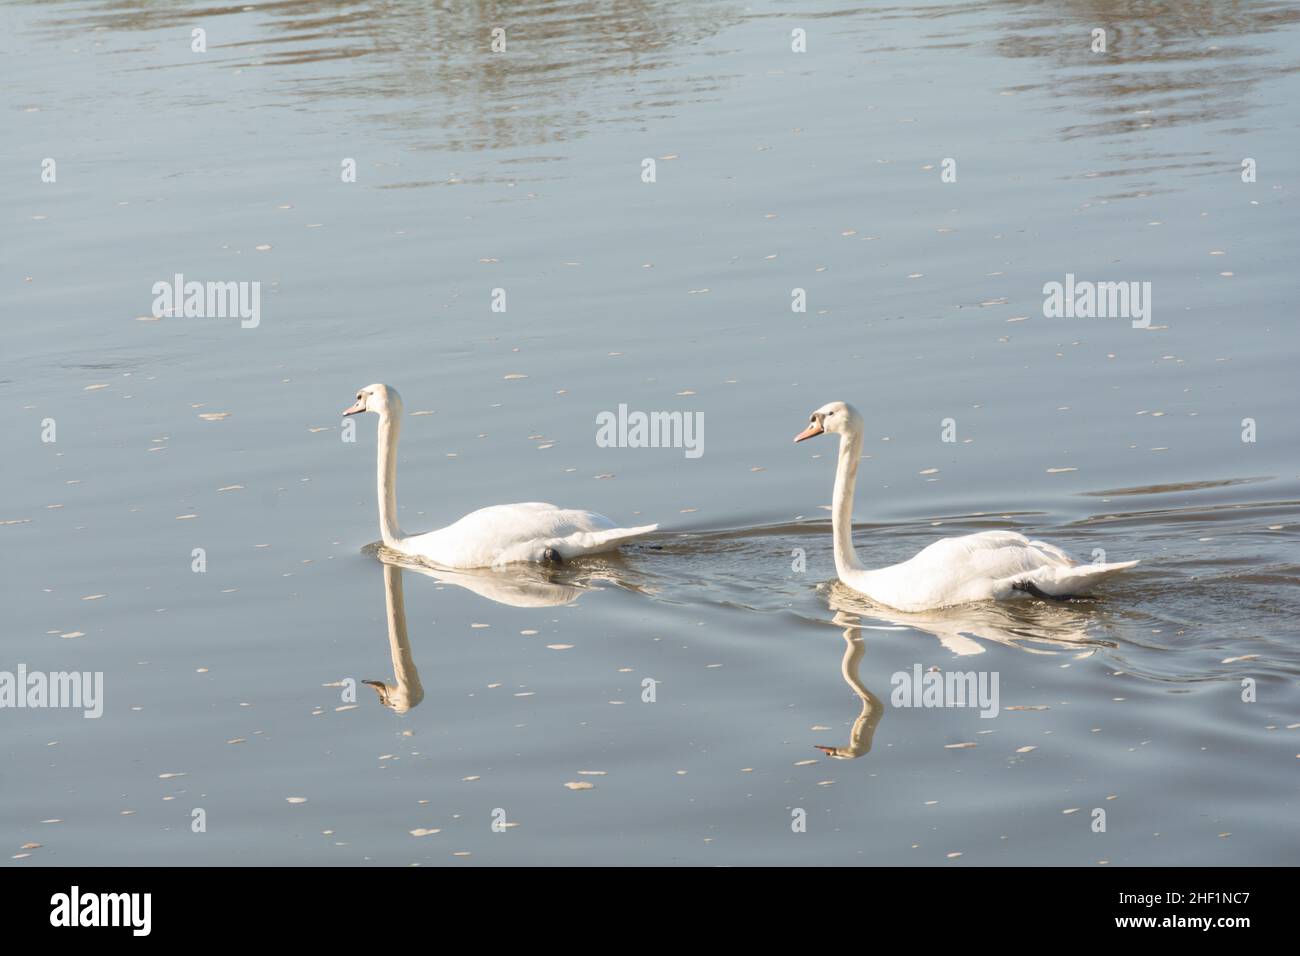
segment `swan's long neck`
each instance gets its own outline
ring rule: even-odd
[[[839,455],[832,505],[834,556],[837,573],[843,579],[846,570],[860,571],[864,569],[854,549],[852,542],[852,518],[856,479],[863,440],[861,429],[856,429],[840,436]]]
[[[396,468],[396,454],[400,428],[400,413],[390,412],[381,416],[378,431],[377,460],[377,488],[381,536],[385,547],[398,550],[398,539],[405,537],[398,524],[395,494]]]

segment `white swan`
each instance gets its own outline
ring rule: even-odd
[[[450,569],[478,568],[533,561],[555,561],[612,550],[622,543],[658,529],[655,524],[631,528],[619,528],[606,516],[587,511],[561,509],[551,504],[532,502],[493,506],[475,511],[443,529],[408,537],[398,526],[395,497],[396,453],[403,405],[399,393],[389,385],[373,384],[358,391],[355,403],[341,414],[348,416],[369,411],[379,415],[377,484],[381,537],[389,550]]]
[[[851,540],[853,502],[857,470],[863,442],[863,419],[853,407],[843,402],[832,402],[811,413],[809,426],[794,439],[796,443],[827,432],[841,435],[832,509],[834,556],[838,578],[846,585],[874,601],[907,613],[991,599],[1004,599],[1026,594],[1041,597],[1065,597],[1082,593],[1110,575],[1136,565],[1138,561],[1080,564],[1055,546],[1009,531],[990,531],[938,540],[906,562],[870,571],[859,560]]]

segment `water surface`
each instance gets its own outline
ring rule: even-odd
[[[109,1],[0,5],[3,193],[0,536],[5,561],[2,669],[103,671],[106,711],[0,710],[0,825],[8,865],[75,864],[1255,864],[1296,862],[1300,720],[1294,315],[1299,10],[1285,3],[946,2],[922,5],[535,2],[508,9],[450,4],[283,2],[222,6]],[[833,585],[828,513],[835,452],[828,439],[790,445],[812,408],[852,400],[869,422],[856,509],[858,547],[869,564],[902,560],[939,535],[1004,527],[1142,566],[1091,600],[895,615]],[[421,532],[489,503],[545,499],[664,529],[625,553],[557,570],[456,576],[385,565],[376,550],[373,417],[347,443],[337,413],[369,382],[394,383],[407,401],[397,481],[403,526]],[[1151,329],[1119,319],[1044,319],[1042,285],[1066,276],[1153,283]],[[597,447],[595,417],[618,407],[704,413],[705,452]],[[261,321],[151,316],[152,285],[180,273],[191,279],[262,283]],[[921,666],[999,675],[1001,713],[893,706],[891,676]],[[1088,49],[1095,26],[1108,28],[1108,54]]]

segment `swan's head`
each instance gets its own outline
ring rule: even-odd
[[[356,402],[342,413],[344,417],[364,412],[373,412],[381,416],[400,415],[402,408],[402,400],[396,389],[384,384],[372,384],[359,390],[356,395]]]
[[[809,417],[809,426],[794,438],[795,443],[825,433],[851,434],[862,429],[862,418],[854,407],[844,402],[836,401],[827,404],[816,410]]]

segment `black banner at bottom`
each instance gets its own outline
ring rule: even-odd
[[[998,940],[1040,943],[1052,938],[1185,938],[1194,934],[1228,944],[1257,929],[1279,931],[1294,923],[1293,869],[1121,869],[1107,870],[975,868],[944,870],[864,867],[856,869],[502,869],[361,869],[127,868],[10,870],[0,882],[0,919],[13,939],[29,940],[27,933],[108,937],[124,942],[141,939],[211,943],[273,939],[286,934],[299,943],[340,940],[340,932],[424,934],[448,928],[488,927],[492,946],[513,928],[522,937],[572,932],[575,940],[613,940],[609,933],[645,932],[655,936],[681,925],[697,936],[707,927],[732,943],[753,933],[770,934],[774,917],[792,926],[897,929],[994,934]]]

